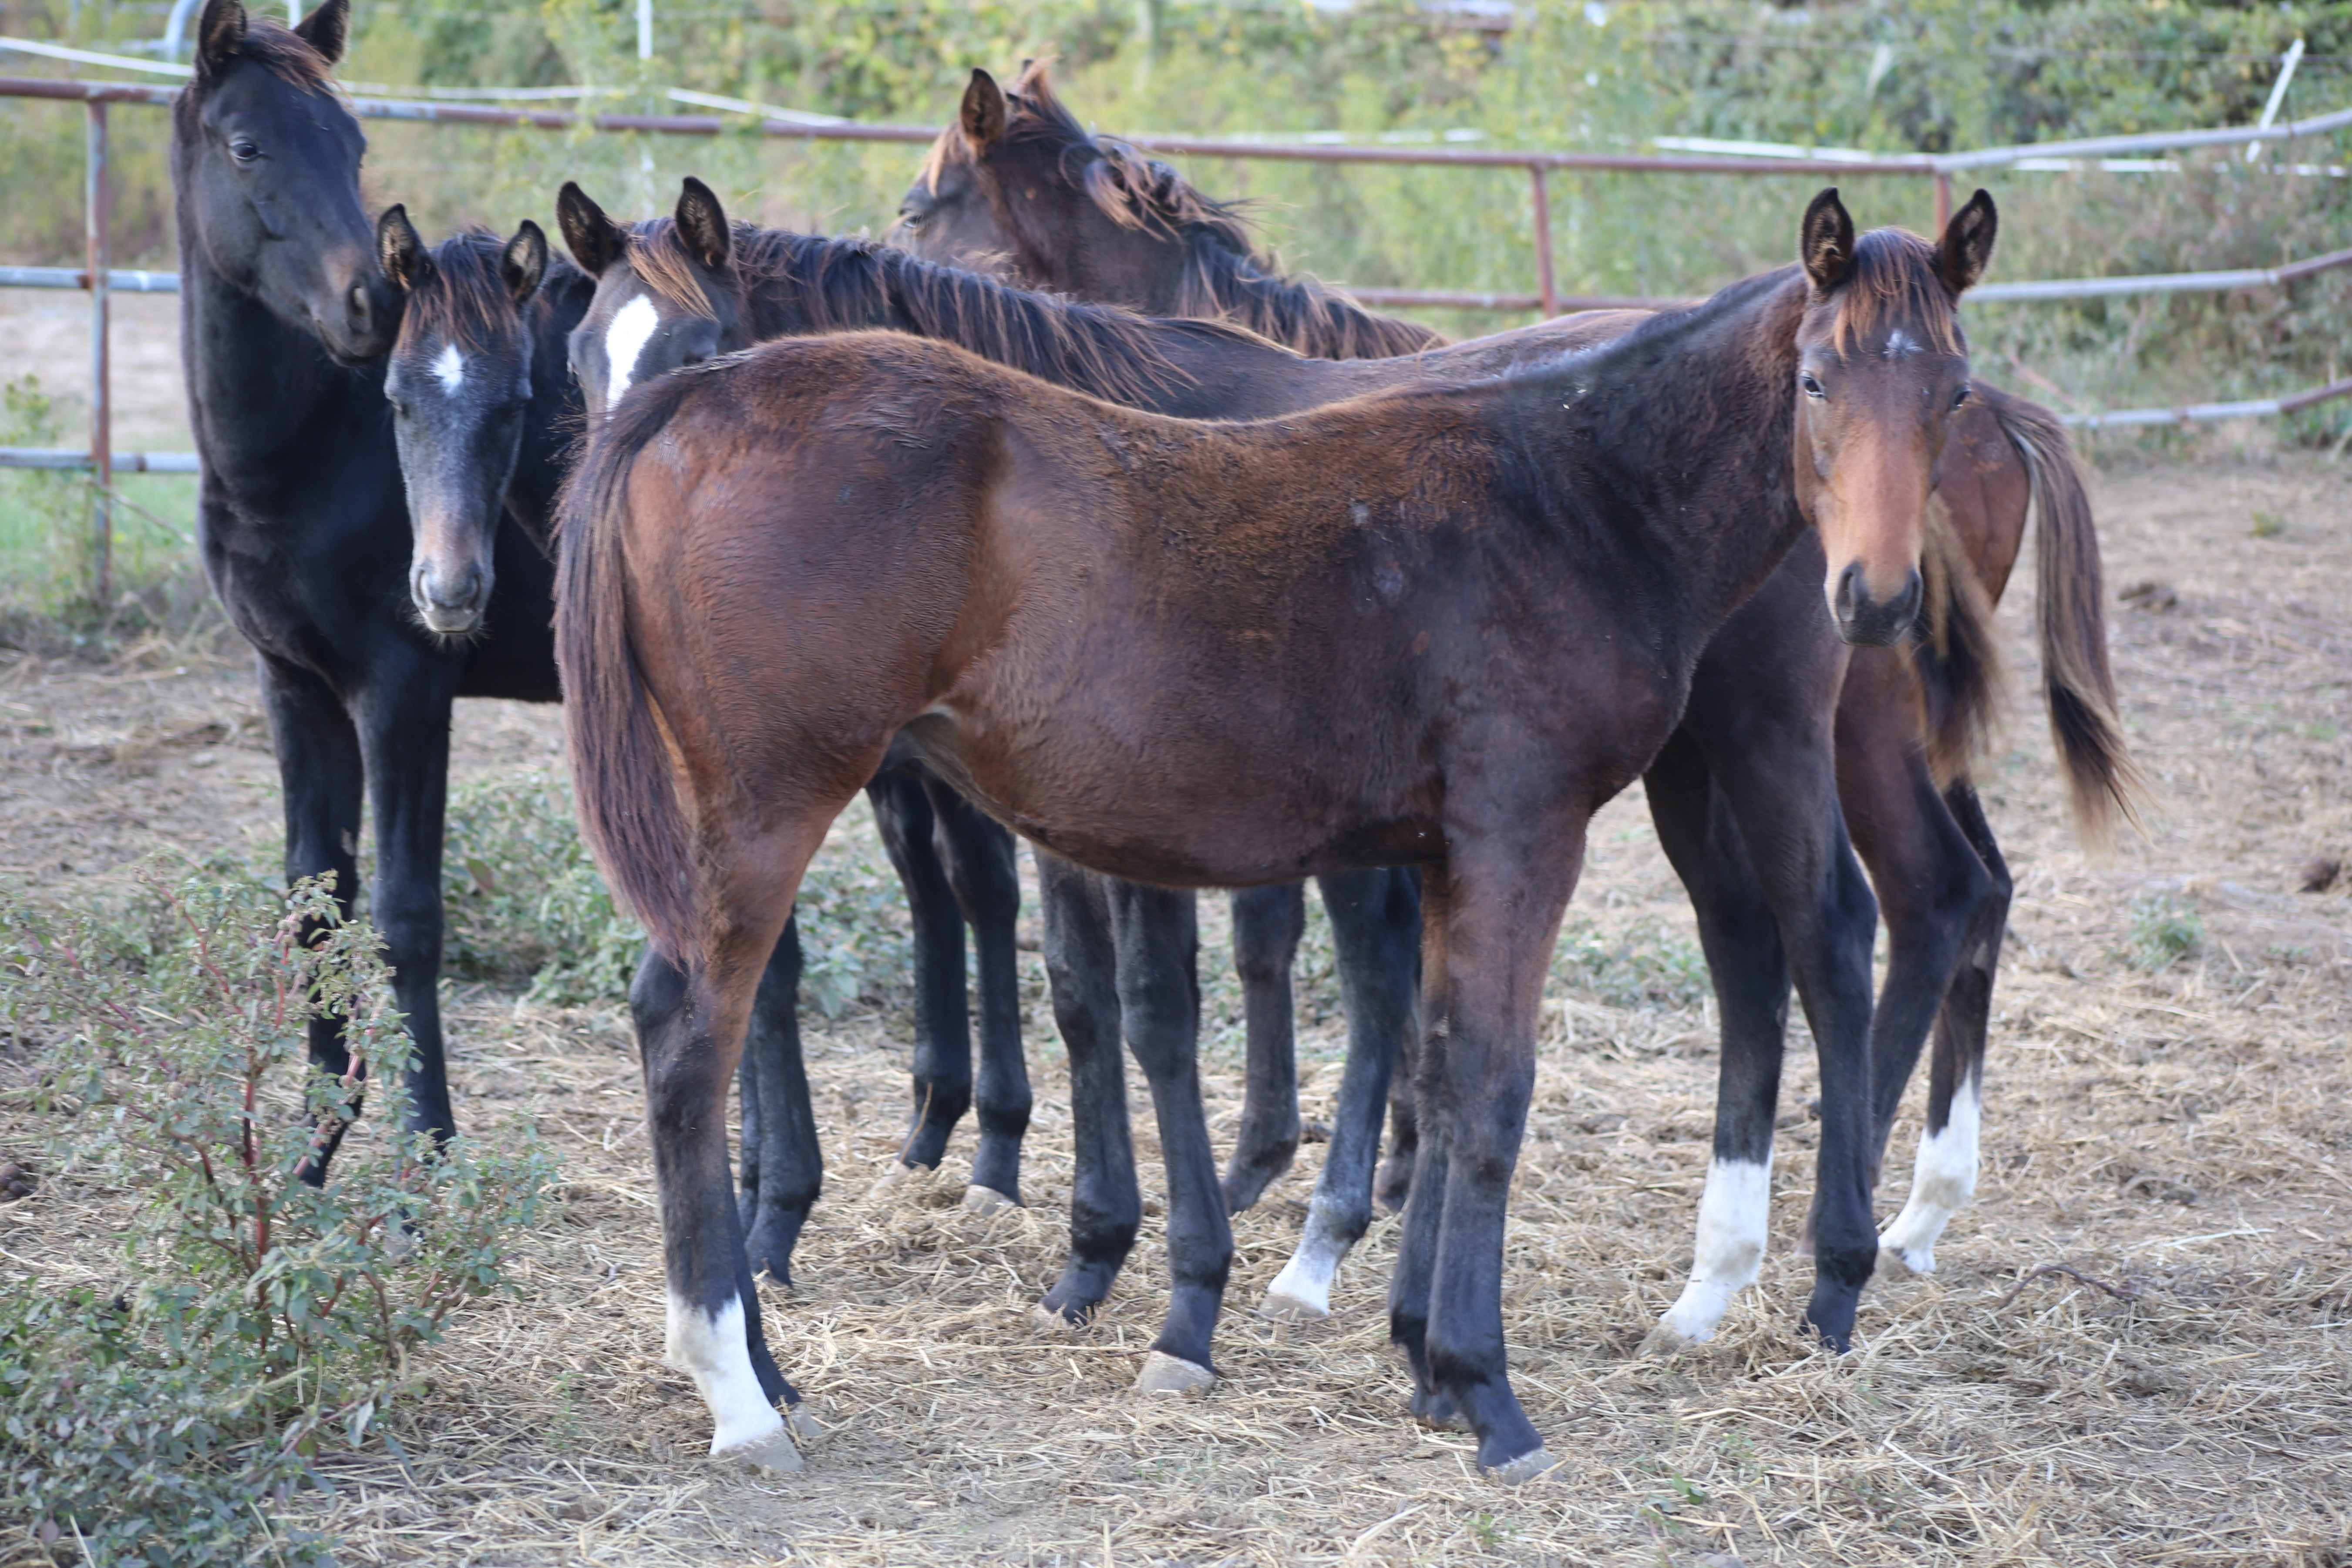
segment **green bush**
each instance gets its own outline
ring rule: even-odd
[[[453,974],[528,986],[532,998],[567,1005],[624,999],[643,949],[643,931],[617,910],[576,828],[569,783],[559,771],[541,769],[476,781],[452,790],[445,859],[446,960]],[[856,1006],[900,1002],[911,992],[912,928],[901,887],[863,807],[854,805],[804,876],[797,904],[803,956],[803,1002],[830,1019]]]
[[[341,921],[324,885],[307,881],[283,896],[254,879],[215,871],[177,880],[152,870],[127,910],[56,913],[0,900],[0,1023],[41,1066],[36,1110],[58,1119],[52,1180],[94,1184],[137,1199],[125,1257],[141,1282],[111,1301],[88,1291],[48,1295],[19,1280],[0,1313],[0,1505],[48,1535],[69,1530],[98,1563],[326,1562],[327,1542],[267,1527],[262,1503],[318,1478],[313,1462],[329,1446],[363,1444],[406,1384],[409,1352],[435,1339],[461,1303],[500,1289],[506,1255],[552,1170],[526,1128],[433,1150],[425,1135],[402,1134],[408,1047],[372,929]],[[306,1067],[305,1026],[316,1016],[341,1021],[353,1070],[340,1079]],[[323,1188],[298,1175],[331,1129],[350,1120],[364,1077],[369,1120],[347,1140]]]

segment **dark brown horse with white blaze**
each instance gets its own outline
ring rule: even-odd
[[[1683,725],[1644,777],[1659,839],[1691,894],[1719,1007],[1723,1044],[1714,1150],[1691,1280],[1647,1342],[1664,1350],[1709,1337],[1731,1294],[1754,1279],[1764,1248],[1772,1124],[1792,976],[1821,1051],[1828,1102],[1851,1004],[1864,1011],[1874,1131],[1866,1163],[1875,1172],[1919,1051],[1934,1031],[1927,1111],[1909,1201],[1884,1230],[1884,1250],[1915,1271],[1932,1271],[1934,1242],[1976,1181],[1979,1089],[2011,879],[1968,773],[2002,680],[1988,617],[2021,546],[2030,498],[2040,524],[2041,631],[2052,731],[2084,838],[2098,843],[2141,791],[2116,720],[2105,658],[2095,532],[2078,469],[2053,415],[1980,383],[1957,421],[1932,495],[1948,588],[1926,602],[1923,634],[1903,647],[1843,654],[1809,605],[1803,549],[1726,625],[1699,668]],[[1053,92],[1043,62],[1032,62],[1007,89],[979,70],[902,205],[900,239],[921,255],[1097,301],[1246,321],[1307,353],[1336,357],[1388,352],[1361,308],[1310,279],[1284,278],[1258,256],[1232,209],[1194,191],[1173,168],[1114,138],[1089,132]],[[1888,929],[1888,970],[1874,1015],[1840,977],[1869,961],[1868,894],[1804,875],[1808,795],[1828,773],[1833,710],[1836,799],[1820,792],[1867,865]],[[1807,1240],[1833,1219],[1823,1205],[1857,1201],[1832,1175],[1827,1137]],[[1344,1084],[1334,1114],[1333,1152],[1376,1133]],[[1589,312],[1477,341],[1496,346],[1596,321]],[[1411,1148],[1412,1098],[1400,1075],[1395,1146]],[[1434,351],[1414,342],[1410,364],[1431,369],[1473,344]],[[1262,1084],[1253,1055],[1250,1099],[1289,1090],[1289,1077]],[[1315,1203],[1323,1207],[1336,1165],[1328,1161]]]
[[[793,1397],[758,1347],[720,1114],[761,970],[829,823],[894,747],[910,749],[1020,833],[1107,874],[1175,886],[1243,886],[1348,868],[1415,863],[1426,875],[1424,983],[1432,1023],[1419,1073],[1425,1123],[1391,1300],[1391,1334],[1412,1359],[1418,1415],[1475,1431],[1482,1468],[1515,1480],[1551,1464],[1506,1377],[1501,1305],[1502,1221],[1531,1093],[1540,989],[1593,811],[1639,774],[1675,724],[1707,637],[1814,521],[1841,632],[1857,640],[1900,637],[1919,595],[1928,484],[1968,377],[1954,304],[1988,259],[1995,217],[1979,192],[1937,246],[1894,230],[1861,239],[1832,191],[1807,210],[1798,266],[1757,278],[1556,364],[1468,387],[1402,391],[1257,425],[1192,425],[1094,402],[939,345],[877,333],[775,343],[636,388],[596,431],[564,504],[558,634],[582,822],[609,878],[687,976],[683,995],[642,1037],[665,1232],[672,1356],[694,1373],[717,1421],[713,1452],[797,1464],[773,1399]],[[1825,1267],[1809,1313],[1842,1335],[1872,1255]],[[1154,1352],[1205,1365],[1205,1323],[1174,1313]]]

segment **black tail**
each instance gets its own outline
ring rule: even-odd
[[[2086,486],[2062,422],[2049,411],[2022,399],[2003,395],[1988,400],[1999,422],[2029,467],[2036,522],[2038,628],[2052,732],[2065,776],[2078,836],[2096,847],[2110,843],[2117,816],[2137,828],[2148,785],[2124,737],[2108,655],[2101,557]]]
[[[555,641],[563,689],[569,755],[581,827],[612,889],[645,926],[656,950],[682,968],[695,934],[690,827],[679,793],[670,739],[642,672],[632,636],[623,547],[627,521],[627,480],[635,458],[672,416],[694,378],[683,372],[648,384],[596,426],[559,502]]]

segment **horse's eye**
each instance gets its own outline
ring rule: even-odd
[[[1801,388],[1808,396],[1818,399],[1825,395],[1822,385],[1814,375],[1809,372],[1801,374],[1800,380]]]
[[[1952,407],[1956,410],[1965,405],[1969,399],[1971,388],[1964,383],[1955,393],[1952,402]]]
[[[257,143],[248,137],[239,136],[231,141],[229,149],[233,157],[240,163],[251,163],[261,155]]]

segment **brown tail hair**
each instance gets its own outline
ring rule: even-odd
[[[1976,758],[1984,753],[2008,711],[2011,676],[1999,639],[1993,605],[1955,535],[1941,500],[1931,495],[1923,563],[1924,608],[1909,652],[1922,702],[1923,732],[1928,762],[1939,786],[1966,776]]]
[[[611,889],[645,926],[657,952],[683,967],[696,931],[690,824],[679,790],[672,747],[634,647],[622,551],[628,476],[636,457],[672,415],[695,378],[682,372],[650,384],[597,425],[559,501],[559,558],[554,630],[569,756],[581,828]]]
[[[1999,423],[2029,468],[2036,526],[2038,630],[2052,733],[2066,780],[2077,835],[2092,846],[2110,844],[2117,816],[2137,828],[2148,785],[2125,740],[2108,656],[2102,565],[2097,535],[2081,468],[2059,417],[2024,399],[2003,395],[1989,399]]]

